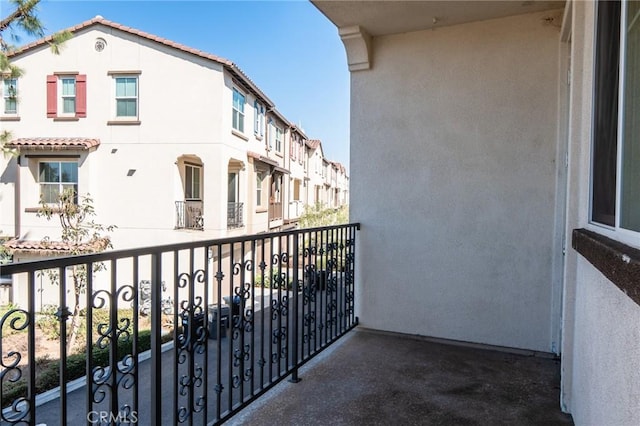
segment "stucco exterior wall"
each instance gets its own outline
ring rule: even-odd
[[[351,220],[362,223],[359,254],[366,262],[359,274],[358,314],[363,327],[542,351],[552,351],[551,326],[561,313],[552,310],[552,256],[557,255],[553,242],[556,176],[558,47],[559,27],[544,22],[545,12],[391,36],[377,37],[372,40],[373,69],[352,73],[351,148]]]
[[[640,423],[640,318],[640,307],[573,249],[568,248],[566,258],[563,321],[562,371],[562,407],[572,413],[576,425],[635,425]],[[571,53],[572,64],[569,124],[569,166],[567,232],[571,236],[571,229],[584,227],[602,233],[603,229],[589,223],[589,206],[592,118],[594,20],[595,16],[594,2],[577,2],[572,3]]]
[[[573,387],[571,412],[576,425],[608,425],[631,426],[640,423],[640,337],[640,307],[581,257],[578,262],[575,310],[575,325],[573,353],[571,354],[573,366]]]

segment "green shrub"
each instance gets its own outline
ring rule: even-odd
[[[8,315],[3,324],[1,332],[1,336],[6,336],[26,331],[27,330],[16,330],[11,327],[11,322],[17,319],[16,326],[21,326],[25,323],[26,317],[25,312],[13,312]],[[2,318],[10,312],[19,308],[18,306],[12,303],[8,304],[0,307],[0,318]]]
[[[36,322],[36,326],[40,329],[47,340],[58,340],[60,336],[60,323],[56,315],[58,310],[58,306],[50,304],[46,305],[45,304],[37,317]]]
[[[36,393],[40,393],[59,386],[59,359],[53,359],[46,355],[35,360],[38,370],[36,378]],[[2,407],[8,406],[17,398],[27,396],[27,378],[28,372],[25,368],[22,378],[15,382],[4,381],[2,385]],[[73,380],[86,375],[86,352],[72,354],[67,357],[67,381]],[[105,367],[109,365],[109,356],[110,346],[101,349],[94,345],[92,351],[93,367]],[[141,330],[138,334],[138,353],[151,349],[151,330]],[[117,348],[118,354],[117,359],[121,360],[127,355],[132,353],[133,342],[130,338],[128,341],[118,341]],[[161,337],[162,343],[172,340],[172,334],[166,334]]]

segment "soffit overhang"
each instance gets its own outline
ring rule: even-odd
[[[484,0],[473,0],[455,1],[449,0],[405,1],[397,0],[375,1],[343,1],[311,0],[312,4],[322,12],[338,29],[357,26],[372,37],[410,32],[466,23],[555,9],[563,8],[566,1],[518,0],[488,1]]]

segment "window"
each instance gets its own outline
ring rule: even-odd
[[[198,166],[192,165],[185,165],[185,200],[201,200],[201,176],[202,168]]]
[[[17,114],[17,78],[8,78],[3,80],[3,94],[4,114]]]
[[[610,2],[601,0],[597,6],[597,32],[594,61],[594,119],[592,155],[591,211],[591,221],[613,228],[640,232],[640,1]]]
[[[234,88],[233,91],[232,122],[232,128],[240,132],[244,132],[244,112],[245,96],[238,91],[238,90]]]
[[[116,113],[116,117],[133,118],[138,117],[138,77],[134,76],[120,76],[115,78],[115,85]]]
[[[267,138],[267,146],[268,150],[273,148],[273,144],[275,132],[275,128],[274,124],[273,119],[269,119]]]
[[[258,207],[262,206],[263,188],[264,177],[264,173],[262,172],[257,172],[256,175],[256,206]]]
[[[265,107],[256,100],[254,103],[254,133],[258,136],[263,137],[265,129],[264,130],[265,124],[265,120],[264,122],[265,114]]]
[[[61,121],[72,117],[77,118],[86,117],[87,111],[87,82],[86,75],[69,73],[63,75],[59,74],[48,75],[46,80],[47,84],[46,88],[47,102],[47,118],[56,118],[60,117]]]
[[[276,136],[275,135],[276,150],[277,152],[282,153],[283,138],[284,132],[282,128],[278,127],[277,126],[275,130]]]
[[[78,162],[56,161],[41,161],[39,164],[39,174],[40,196],[43,201],[47,203],[54,203],[58,202],[59,195],[66,190],[73,190],[77,197],[78,187]]]
[[[228,173],[228,203],[237,203],[239,199],[239,184],[238,173]]]
[[[61,77],[59,80],[61,88],[61,96],[60,101],[62,114],[69,115],[75,115],[76,111],[76,81],[75,77]]]

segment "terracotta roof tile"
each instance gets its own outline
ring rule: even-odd
[[[317,139],[311,139],[306,141],[307,146],[311,148],[312,149],[316,149],[321,145],[321,141]]]
[[[99,16],[67,29],[68,31],[73,33],[97,24],[103,25],[112,28],[156,42],[202,58],[216,62],[223,65],[233,74],[240,78],[245,84],[268,104],[273,108],[274,104],[257,86],[236,64],[229,60],[167,39],[110,21],[100,16]],[[21,54],[33,48],[47,44],[52,41],[52,36],[47,36],[10,52],[8,56],[13,57]]]
[[[12,140],[8,145],[9,147],[18,148],[43,149],[61,150],[68,149],[76,149],[87,150],[100,145],[99,139],[93,138],[82,138],[78,137],[74,138],[58,137],[36,137],[32,138],[20,138]]]
[[[29,252],[46,254],[63,253],[69,253],[75,249],[73,246],[67,243],[58,241],[43,241],[25,240],[13,239],[4,243],[4,246],[8,249],[10,253],[22,253]],[[103,245],[99,243],[93,244],[84,244],[77,247],[78,253],[90,253],[103,250],[104,249]]]

